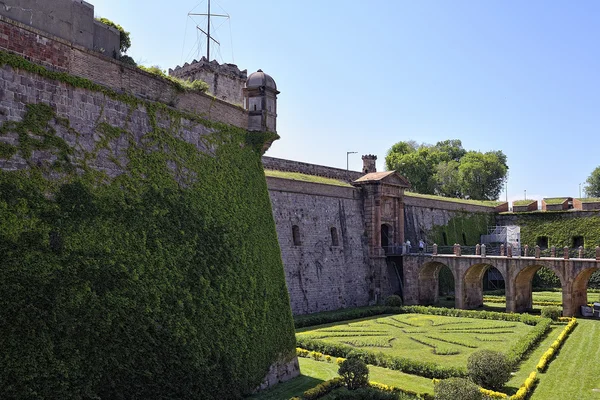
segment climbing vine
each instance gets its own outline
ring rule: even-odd
[[[3,356],[0,391],[1,398],[27,399],[62,398],[233,399],[252,391],[261,381],[274,361],[294,356],[295,339],[283,269],[265,181],[260,162],[261,149],[269,134],[258,139],[244,130],[171,109],[163,104],[146,102],[129,95],[117,93],[86,80],[44,69],[7,53],[0,53],[0,63],[100,93],[129,107],[128,119],[120,126],[112,126],[101,116],[94,123],[96,146],[86,151],[78,145],[81,135],[48,104],[29,104],[21,122],[8,121],[0,126],[0,137],[17,136],[16,143],[0,145],[0,159],[22,158],[29,168],[15,171],[0,170],[0,342]],[[93,166],[100,151],[108,151],[120,174],[112,179]],[[182,138],[181,130],[201,124],[210,132],[200,137],[202,151]],[[133,134],[131,114],[144,109],[150,129],[140,138]],[[35,155],[41,151],[51,156]]]

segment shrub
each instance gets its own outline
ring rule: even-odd
[[[511,396],[511,400],[525,400],[533,391],[539,379],[535,371],[531,372],[529,376],[521,386],[515,395]]]
[[[343,386],[344,382],[343,378],[337,377],[321,383],[313,388],[306,390],[303,394],[302,398],[305,400],[314,400],[324,396],[328,393],[335,389]]]
[[[354,390],[363,387],[368,386],[369,382],[368,380],[369,372],[368,368],[365,362],[357,358],[349,358],[342,363],[338,371],[339,375],[341,376],[349,390]]]
[[[547,307],[542,308],[541,312],[541,316],[545,318],[549,318],[557,322],[558,318],[562,316],[562,308],[561,308],[557,306],[549,306]]]
[[[390,307],[401,307],[403,304],[402,299],[400,296],[396,295],[390,295],[392,296],[388,296],[385,300],[385,306]]]
[[[434,387],[435,399],[438,400],[480,400],[484,397],[478,386],[469,379],[461,378],[449,378],[436,382]]]
[[[500,390],[503,386],[510,378],[510,373],[512,368],[511,364],[505,354],[490,350],[482,350],[472,354],[468,359],[467,366],[468,373],[473,382],[491,390]]]
[[[398,400],[402,398],[409,398],[406,396],[399,397],[401,396],[397,393],[391,392],[387,392],[379,390],[375,388],[368,387],[364,387],[356,390],[350,390],[346,388],[339,389],[327,396],[326,400]]]

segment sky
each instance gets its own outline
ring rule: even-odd
[[[586,178],[600,163],[600,23],[600,2],[593,0],[568,1],[458,0],[375,0],[365,1],[345,0],[211,0],[212,12],[231,15],[229,19],[213,18],[212,31],[220,44],[210,56],[220,62],[234,63],[249,73],[261,69],[273,77],[279,88],[277,129],[281,139],[274,143],[266,155],[341,168],[362,169],[361,154],[377,154],[378,170],[384,170],[385,154],[395,142],[407,140],[433,144],[445,139],[461,139],[464,149],[482,151],[501,150],[507,155],[509,170],[507,190],[501,193],[500,200],[535,198],[566,196],[579,197]],[[109,18],[131,32],[132,46],[127,53],[144,66],[157,65],[166,70],[198,58],[196,24],[205,29],[206,17],[188,17],[189,12],[206,13],[207,0],[158,1],[154,0],[88,0],[94,5],[96,16]],[[204,38],[199,55],[205,54]]]

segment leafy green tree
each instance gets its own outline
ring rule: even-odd
[[[483,153],[471,151],[461,158],[459,169],[460,184],[463,196],[473,199],[484,200],[494,200],[498,198],[504,182],[508,168],[506,164],[506,156],[501,152],[489,152]]]
[[[597,166],[592,172],[586,181],[587,185],[585,187],[586,195],[589,197],[600,197],[600,166]]]
[[[386,166],[388,170],[395,170],[406,177],[410,181],[413,191],[425,194],[434,194],[449,197],[469,198],[479,200],[494,200],[498,198],[507,174],[506,156],[500,151],[493,151],[484,153],[464,150],[460,140],[454,139],[439,142],[434,145],[423,144],[419,145],[413,141],[402,141],[395,144],[390,148],[386,157]]]

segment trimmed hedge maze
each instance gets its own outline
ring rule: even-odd
[[[487,349],[505,352],[516,376],[499,392],[481,388],[482,399],[528,399],[535,389],[540,376],[577,324],[577,320],[564,318],[554,324],[550,319],[523,314],[515,314],[410,306],[397,308],[383,307],[370,307],[297,317],[295,324],[305,326],[297,329],[297,355],[303,359],[311,359],[319,363],[339,364],[347,357],[358,357],[367,363],[373,371],[389,370],[402,371],[404,377],[414,377],[418,379],[432,378],[430,388],[416,390],[414,382],[409,382],[412,378],[395,377],[394,381],[371,382],[371,389],[380,389],[388,399],[432,399],[433,386],[442,379],[467,376],[466,361],[469,355],[480,350]],[[318,399],[341,398],[335,393],[345,390],[329,383],[335,376],[329,376],[316,390],[291,394],[297,399]],[[310,322],[318,322],[318,326],[310,326]],[[537,345],[542,341],[544,349]]]

